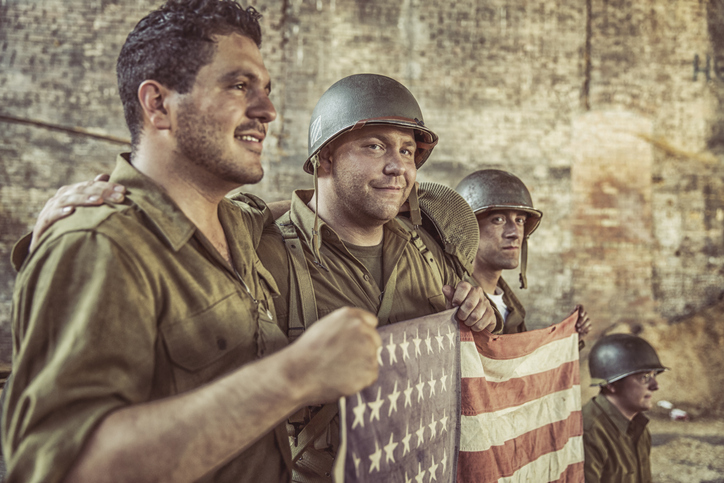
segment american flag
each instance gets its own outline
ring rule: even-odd
[[[488,331],[476,333],[454,320],[454,310],[379,328],[384,343],[378,355],[380,375],[376,383],[357,394],[340,400],[341,445],[335,467],[335,482],[398,482],[409,483],[448,482],[583,482],[583,457],[578,338],[575,328],[577,312],[559,324],[543,329],[516,334],[492,335]]]
[[[378,355],[380,375],[376,383],[357,394],[340,400],[341,443],[335,469],[335,481],[425,483],[432,481],[442,483],[455,481],[459,434],[460,408],[460,333],[453,309],[442,313],[381,327],[379,330],[383,343]]]
[[[578,337],[575,328],[577,312],[562,322],[544,329],[509,335],[492,335],[487,332],[473,333],[465,327],[461,327],[461,356],[462,374],[461,399],[461,438],[457,473],[459,482],[584,482]]]

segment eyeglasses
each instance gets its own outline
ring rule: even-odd
[[[651,372],[639,374],[638,378],[642,384],[647,385],[653,380],[655,379],[658,373],[655,371],[651,371]]]

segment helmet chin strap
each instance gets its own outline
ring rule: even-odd
[[[520,280],[520,289],[527,289],[527,278],[526,274],[527,266],[527,255],[528,247],[527,243],[529,237],[525,236],[522,243],[521,250],[521,269],[519,278]]]
[[[318,214],[319,210],[318,206],[319,204],[318,178],[319,154],[315,154],[310,160],[313,167],[313,172],[315,196],[315,214],[312,241],[312,248],[315,259],[314,264],[329,272],[327,267],[322,264],[321,257],[321,238],[319,235],[319,218]]]

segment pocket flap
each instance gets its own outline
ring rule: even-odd
[[[245,341],[254,346],[254,334],[256,323],[250,316],[239,318],[243,314],[253,314],[237,292],[228,295],[200,313],[164,326],[161,330],[167,350],[172,361],[177,365],[189,371],[194,371],[204,368],[233,350]]]

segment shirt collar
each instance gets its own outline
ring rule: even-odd
[[[177,252],[192,237],[197,228],[186,216],[178,206],[164,190],[152,180],[136,169],[130,162],[130,153],[121,153],[116,160],[116,166],[109,181],[124,185],[127,190],[127,196],[139,209],[145,213],[152,224],[156,227],[161,238]]]
[[[290,212],[291,221],[295,224],[300,231],[302,236],[308,244],[311,244],[315,221],[315,212],[311,209],[307,205],[314,195],[314,190],[296,190],[292,196]],[[334,230],[330,227],[319,217],[318,222],[319,231],[322,241],[329,241],[340,242],[341,240]]]

